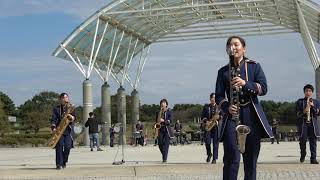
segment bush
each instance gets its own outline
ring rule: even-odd
[[[48,141],[51,136],[51,134],[9,134],[4,138],[5,137],[0,138],[0,144],[7,145],[20,145],[31,144],[36,146],[41,145],[45,145]]]

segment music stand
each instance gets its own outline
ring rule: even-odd
[[[123,134],[124,133],[123,128],[124,130],[122,123],[116,123],[114,127],[114,131],[115,133],[119,133],[119,141],[117,150],[116,154],[114,158],[114,160],[112,164],[115,165],[120,165],[125,163],[124,158],[124,149]],[[120,142],[121,143],[122,151],[122,160],[120,161],[115,161],[117,157],[120,146]]]

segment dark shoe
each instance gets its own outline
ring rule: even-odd
[[[208,164],[210,162],[212,155],[208,155],[206,161]]]
[[[104,151],[100,148],[98,148],[97,151]]]
[[[214,158],[211,163],[214,164],[216,164],[216,160]]]
[[[312,160],[311,159],[310,164],[318,164],[320,163],[316,160]]]
[[[56,166],[56,170],[61,170],[63,168],[60,166]]]
[[[300,157],[300,161],[302,164],[305,160],[305,157],[303,156],[304,157]]]
[[[62,167],[64,170],[66,168],[66,164],[65,163]]]
[[[168,161],[166,160],[161,161],[164,163],[165,163]]]
[[[93,149],[92,147],[90,151],[93,151]]]

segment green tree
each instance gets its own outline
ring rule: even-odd
[[[155,118],[156,114],[157,113],[160,111],[160,106],[155,104],[147,105],[149,104],[142,104],[144,105],[140,106],[140,120],[143,121],[155,122],[156,116]]]
[[[34,130],[35,133],[38,133],[39,129],[44,127],[48,127],[49,125],[52,114],[53,107],[59,104],[59,94],[54,92],[49,92],[45,91],[36,95],[30,100],[28,100],[22,105],[18,108],[18,114],[22,125],[24,130]]]
[[[6,113],[4,109],[4,106],[1,100],[0,101],[0,137],[4,135],[6,133],[10,131],[10,128],[9,123],[7,119],[8,118]]]
[[[76,118],[76,122],[81,123],[82,121],[83,113],[82,115],[83,111],[83,107],[81,106],[77,106],[75,110]]]
[[[261,104],[263,108],[268,120],[271,122],[273,118],[276,118],[282,124],[288,124],[292,125],[296,123],[295,103],[296,102],[276,102],[272,101],[268,100],[270,101],[261,101]]]
[[[179,120],[185,123],[192,123],[194,118],[196,118],[201,117],[201,116],[203,105],[197,104],[175,104],[173,108],[174,116],[174,120],[180,119]]]
[[[2,101],[3,109],[7,115],[14,115],[15,113],[15,105],[9,96],[0,91],[0,100]]]
[[[292,124],[290,125],[296,124],[296,118],[295,107],[295,103],[293,102],[285,102],[281,103],[281,105],[279,109],[280,113],[280,122],[283,124]]]

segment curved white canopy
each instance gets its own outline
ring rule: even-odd
[[[98,11],[86,20],[69,35],[53,53],[54,56],[67,60],[72,60],[86,78],[89,78],[92,70],[96,71],[104,81],[108,81],[110,76],[114,77],[121,86],[126,79],[134,89],[137,87],[141,73],[143,69],[150,45],[153,43],[204,39],[223,38],[233,35],[248,36],[287,33],[301,33],[303,39],[313,66],[315,68],[319,67],[320,63],[313,42],[320,42],[320,6],[309,0],[116,0]],[[135,82],[132,81],[128,74],[131,64],[136,55],[140,59]],[[121,79],[118,75],[122,75]]]

